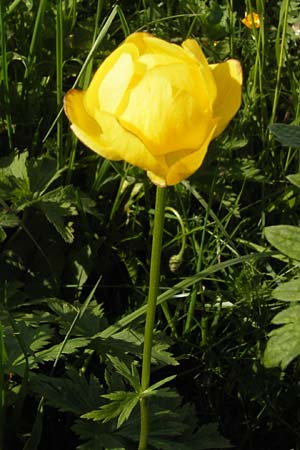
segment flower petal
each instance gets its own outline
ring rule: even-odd
[[[183,61],[187,63],[191,63],[191,57],[185,52],[181,46],[163,40],[144,32],[138,32],[132,34],[126,38],[126,43],[131,43],[135,45],[140,55],[140,60],[146,64],[148,69],[161,65],[166,65]]]
[[[172,185],[176,184],[192,175],[202,164],[206,154],[210,142],[211,142],[214,132],[214,127],[212,127],[210,132],[207,136],[201,147],[197,151],[187,152],[186,156],[184,156],[184,152],[177,152],[181,155],[176,162],[170,165],[166,178],[166,185]],[[168,154],[165,158],[168,159]]]
[[[203,91],[205,89],[207,96],[211,99],[211,103],[214,103],[217,93],[216,85],[215,80],[212,74],[209,66],[204,54],[203,53],[201,48],[198,44],[196,40],[192,39],[188,39],[181,44],[185,52],[189,55],[198,63],[199,69],[201,72],[201,76],[203,81],[200,87],[199,85],[199,90]]]
[[[139,72],[136,68],[134,61],[137,59],[138,55],[137,49],[133,44],[123,44],[108,56],[100,66],[96,72],[86,92],[85,101],[85,105],[90,114],[93,115],[96,110],[100,109],[112,113],[116,111],[134,77],[134,80]]]
[[[217,127],[214,133],[213,138],[217,136],[222,132],[239,109],[241,102],[242,78],[242,70],[239,61],[233,59],[219,64],[209,66],[212,71],[217,87],[217,96],[213,108],[213,116],[217,119],[218,123]]]
[[[119,117],[121,125],[139,137],[147,146],[154,155],[161,155],[183,149],[196,149],[200,147],[205,138],[212,119],[212,111],[210,102],[199,86],[201,82],[197,66],[189,67],[182,64],[176,64],[165,67],[157,67],[147,72],[144,77],[131,91],[127,107]]]
[[[105,157],[109,157],[103,152],[102,129],[94,118],[89,115],[84,105],[84,99],[87,92],[72,89],[64,96],[64,110],[71,123],[71,129],[80,141],[84,143],[88,147],[97,153]],[[117,152],[110,151],[109,159],[114,160],[118,160],[122,159]]]
[[[153,156],[141,140],[131,133],[127,131],[120,125],[115,117],[107,112],[99,111],[95,112],[95,119],[92,118],[84,108],[84,91],[71,90],[66,94],[64,104],[66,114],[71,122],[71,127],[74,133],[78,138],[82,142],[88,147],[107,159],[114,160],[124,160],[132,164],[145,170],[150,170],[157,174],[157,176],[164,178],[167,171],[167,166],[163,158]]]

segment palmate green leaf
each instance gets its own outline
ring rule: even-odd
[[[52,183],[60,177],[63,171],[64,170],[57,170],[57,164],[56,160],[44,155],[41,157],[28,159],[27,164],[27,171],[29,179],[30,189],[32,193],[36,193],[42,195],[48,190]]]
[[[48,361],[54,361],[59,353],[66,355],[75,353],[79,349],[83,347],[87,347],[90,342],[90,339],[82,337],[77,338],[69,339],[64,344],[63,350],[62,348],[61,350],[62,344],[58,344],[53,346],[49,348],[36,353],[35,356],[35,361],[40,363]]]
[[[168,351],[171,344],[170,338],[164,334],[159,332],[155,332],[153,338],[153,344],[151,357],[152,363],[163,366],[168,365],[178,365],[178,363],[174,356]],[[126,345],[131,344],[131,348],[134,349],[135,347],[134,353],[138,356],[142,356],[144,337],[143,333],[139,331],[135,330],[134,331],[130,328],[127,328],[114,334],[113,334],[112,338],[124,345],[124,350],[130,351],[128,346],[126,350]]]
[[[22,375],[24,371],[25,363],[25,358],[23,349],[27,352],[29,365],[30,368],[36,367],[36,360],[34,355],[43,348],[51,341],[53,333],[49,325],[45,324],[40,325],[37,327],[28,326],[25,322],[18,322],[16,325],[16,331],[6,326],[6,344],[8,360],[7,369],[10,372]],[[22,348],[20,344],[24,347]]]
[[[66,222],[65,218],[71,216],[77,215],[77,211],[74,205],[74,197],[71,185],[64,187],[60,187],[43,195],[37,202],[36,204],[42,211],[49,222],[53,225],[64,240],[69,243],[73,242],[74,239],[72,222]]]
[[[58,378],[46,376],[40,373],[38,374],[32,373],[30,377],[30,384],[34,392],[44,396],[47,404],[52,406],[63,412],[69,412],[77,416],[79,416],[91,410],[99,408],[103,404],[103,400],[100,398],[103,391],[97,378],[93,376],[90,377],[89,381],[74,368],[73,367],[69,367],[66,372],[66,376]]]
[[[71,334],[74,336],[81,336],[92,337],[99,332],[99,331],[107,326],[107,320],[104,316],[103,304],[98,304],[96,300],[92,300],[89,304],[84,312],[78,319],[74,326]],[[82,303],[76,302],[72,304],[61,300],[59,301],[53,301],[48,305],[51,309],[58,317],[58,322],[61,335],[65,335],[71,326],[76,315],[82,307]]]
[[[115,430],[110,427],[108,423],[104,424],[100,422],[94,422],[81,419],[77,419],[72,427],[72,429],[81,439],[86,441],[78,446],[76,450],[104,450],[108,449],[115,450],[131,450],[128,445],[128,441],[118,434],[118,430]],[[136,446],[132,447],[135,450]]]
[[[273,246],[282,253],[291,258],[296,259],[300,261],[300,227],[289,225],[274,225],[276,226],[265,227],[264,231],[266,238],[269,242]]]
[[[140,379],[138,371],[134,362],[131,365],[131,370],[129,369],[125,363],[115,356],[107,355],[108,358],[118,373],[125,378],[136,393],[140,393]]]
[[[156,396],[150,399],[149,403],[150,413],[150,422],[149,445],[155,449],[166,449],[171,450],[175,448],[178,450],[186,450],[194,448],[189,445],[192,434],[196,427],[196,418],[194,409],[188,405],[181,406],[182,400],[175,390],[173,397],[162,397]],[[136,442],[136,449],[139,438],[140,420],[139,412],[135,410],[129,420],[119,430],[122,435],[130,437],[130,439]]]
[[[281,325],[280,327],[270,332],[263,360],[265,367],[269,368],[276,367],[280,367],[283,371],[292,360],[300,355],[300,305],[292,306],[280,312],[273,318],[272,323],[276,325]]]
[[[45,337],[39,326],[39,330],[32,334],[32,342],[28,350],[29,354],[28,359],[29,368],[32,369],[37,368],[39,364],[46,362],[53,361],[56,359],[58,354],[67,355],[75,353],[79,348],[86,347],[90,341],[86,338],[76,338],[67,340],[62,350],[62,344],[58,344],[46,349],[34,352],[34,348],[44,347],[49,340],[49,332]],[[8,371],[14,373],[21,375],[23,374],[26,361],[26,359],[22,350],[19,345],[17,339],[12,342],[8,338]]]
[[[278,286],[272,291],[272,295],[275,299],[283,301],[293,302],[296,301],[300,301],[300,278],[297,278],[290,280],[287,282],[282,283]]]
[[[154,448],[166,450],[194,450],[223,449],[233,447],[228,440],[223,437],[219,432],[217,423],[211,423],[203,426],[195,431],[196,426],[195,411],[188,405],[184,406],[175,413],[166,411],[165,414],[160,414],[154,415],[154,420],[151,421],[149,441]]]
[[[279,123],[275,123],[277,124],[272,124],[268,127],[271,131],[276,137],[284,146],[295,147],[300,147],[300,126],[296,126],[287,124]]]
[[[102,406],[99,410],[95,410],[83,415],[82,418],[89,419],[96,421],[101,421],[105,423],[115,418],[118,418],[117,423],[117,428],[120,428],[123,423],[127,420],[138,403],[139,401],[139,394],[135,392],[116,391],[112,393],[103,395],[101,396],[110,400],[110,402]]]
[[[153,363],[163,365],[174,365],[174,366],[179,364],[178,362],[172,354],[168,351],[169,346],[170,345],[166,343],[162,343],[156,342],[158,343],[154,343],[151,356]]]
[[[19,154],[17,153],[8,156],[0,158],[0,194],[3,199],[14,199],[15,201],[19,201],[24,198],[30,194],[30,184],[28,175],[27,170],[26,163],[28,156],[28,152],[23,152]]]
[[[192,447],[196,450],[202,450],[223,449],[235,447],[229,443],[229,441],[222,436],[218,430],[218,423],[210,423],[201,427],[196,433],[193,437],[192,441],[194,446]]]

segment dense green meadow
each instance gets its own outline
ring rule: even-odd
[[[168,188],[162,250],[160,283],[152,353],[151,386],[147,391],[150,423],[148,450],[192,450],[236,448],[240,450],[300,450],[300,227],[300,129],[299,125],[300,73],[300,4],[298,0],[119,0],[0,0],[0,429],[0,450],[137,450],[140,431],[139,392],[154,212],[155,188],[144,171],[125,162],[112,162],[97,155],[75,139],[63,110],[63,97],[70,88],[86,89],[96,68],[129,34],[139,30],[178,44],[190,37],[198,41],[210,64],[236,58],[242,63],[244,83],[241,108],[224,132],[210,144],[203,166],[188,179]],[[241,20],[251,11],[259,14],[259,24],[245,25]]]

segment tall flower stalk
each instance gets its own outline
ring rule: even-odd
[[[103,157],[113,161],[123,160],[146,171],[148,176],[157,187],[148,298],[145,328],[140,395],[141,426],[138,450],[147,450],[149,431],[149,405],[148,405],[153,333],[160,272],[160,266],[166,197],[166,187],[175,185],[192,175],[202,164],[210,142],[224,130],[239,108],[241,102],[242,70],[239,62],[232,59],[222,63],[209,65],[197,41],[190,39],[185,40],[181,46],[164,41],[149,34],[140,32],[129,35],[123,43],[106,58],[97,70],[87,89],[83,91],[71,89],[64,98],[64,109],[71,123],[71,127],[78,139],[91,149]]]
[[[156,194],[155,212],[154,221],[152,246],[150,268],[149,291],[148,298],[144,337],[144,345],[142,367],[141,387],[140,408],[141,417],[140,438],[138,450],[147,450],[147,446],[149,430],[149,413],[148,396],[143,394],[148,389],[150,381],[152,347],[153,339],[153,333],[155,321],[156,304],[160,277],[160,266],[162,247],[166,198],[167,192],[166,188],[157,187]]]

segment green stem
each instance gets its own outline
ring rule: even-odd
[[[11,112],[10,92],[9,87],[8,63],[7,60],[7,50],[6,46],[7,42],[6,25],[5,27],[6,19],[6,13],[4,5],[4,1],[0,0],[0,42],[1,58],[0,60],[2,72],[3,88],[3,92],[1,100],[3,103],[4,115],[6,123],[4,122],[7,129],[7,133],[10,152],[13,150],[13,128]]]
[[[62,107],[63,91],[63,11],[62,0],[57,0],[56,23],[56,92],[57,112],[59,112]],[[65,156],[63,148],[63,118],[61,114],[57,122],[57,166],[60,170],[65,164]]]
[[[147,446],[149,429],[149,417],[148,400],[146,396],[143,396],[143,392],[149,388],[151,367],[151,359],[153,336],[153,332],[155,320],[155,315],[159,281],[160,277],[160,267],[165,210],[166,198],[167,193],[166,188],[157,187],[156,196],[155,212],[153,234],[153,236],[150,269],[149,292],[148,297],[146,319],[144,337],[144,344],[142,368],[141,387],[141,393],[140,405],[141,419],[140,440],[138,450],[147,450]]]
[[[280,88],[282,81],[282,76],[281,78],[282,70],[284,64],[284,60],[286,56],[286,46],[287,32],[288,18],[289,4],[289,0],[285,0],[285,1],[281,3],[280,16],[276,41],[279,46],[280,37],[279,32],[282,26],[281,42],[276,79],[276,84],[273,103],[271,116],[270,123],[273,123],[275,120],[280,94]]]

